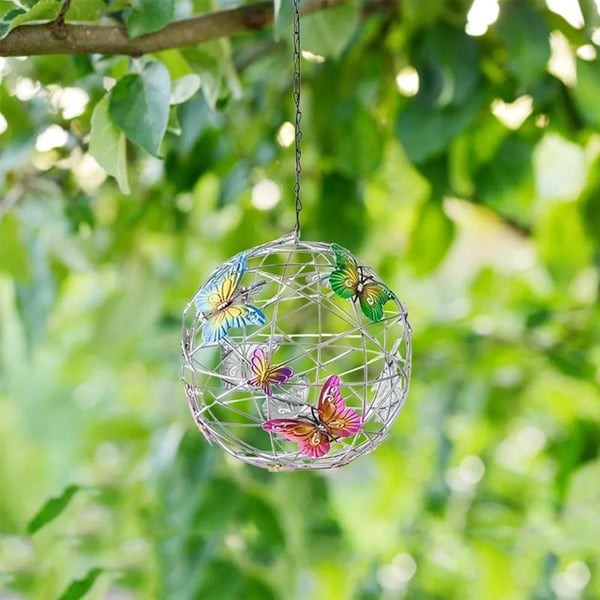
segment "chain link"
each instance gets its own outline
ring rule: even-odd
[[[300,213],[302,209],[302,204],[300,196],[301,154],[301,145],[302,133],[300,126],[302,115],[300,106],[301,92],[301,74],[300,65],[301,57],[300,34],[300,14],[299,10],[300,0],[293,0],[294,4],[293,27],[293,74],[292,81],[293,97],[295,108],[295,182],[294,186],[295,208],[296,219],[294,233],[297,240],[300,235]]]

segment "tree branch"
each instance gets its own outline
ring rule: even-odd
[[[273,22],[273,1],[267,0],[229,10],[204,14],[196,17],[172,23],[160,31],[135,38],[128,38],[124,26],[63,25],[58,36],[55,22],[33,25],[26,25],[16,28],[0,41],[0,56],[22,56],[68,54],[116,54],[136,56],[168,49],[194,45],[207,41],[265,28]],[[324,9],[342,5],[350,0],[303,0],[301,10],[302,14],[309,14]]]

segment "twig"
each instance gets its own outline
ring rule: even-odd
[[[55,20],[51,25],[54,29],[54,35],[59,39],[64,40],[67,36],[65,25],[65,18],[71,4],[71,0],[64,0],[60,10]]]
[[[64,0],[63,4],[54,22],[57,27],[63,28],[65,24],[65,18],[71,4],[71,0]]]

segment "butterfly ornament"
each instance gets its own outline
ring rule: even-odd
[[[333,271],[329,276],[329,282],[334,293],[345,299],[351,298],[355,303],[358,299],[362,312],[374,322],[382,321],[384,314],[383,306],[394,297],[387,288],[375,280],[373,276],[366,274],[363,268],[338,244],[332,244],[331,248],[334,254],[336,264]]]
[[[280,347],[283,337],[276,335],[270,337],[268,341],[256,343],[245,342],[237,343],[225,343],[220,345],[221,355],[221,361],[218,367],[224,388],[229,389],[235,388],[240,389],[246,389],[248,387],[248,371],[251,358],[254,352],[257,348],[261,348],[264,353],[271,355]]]
[[[310,406],[310,414],[305,416],[300,415],[295,418],[280,418],[268,420],[262,423],[262,427],[265,431],[279,435],[284,438],[298,443],[300,453],[311,458],[320,458],[329,452],[332,441],[354,435],[362,430],[362,420],[355,410],[346,406],[340,391],[340,380],[338,376],[332,374],[326,381],[321,390],[317,407]]]
[[[252,353],[249,364],[253,376],[247,383],[253,387],[260,387],[267,397],[272,395],[272,386],[280,387],[289,381],[294,372],[291,367],[282,365],[271,365],[270,356],[260,347],[256,347]]]
[[[214,342],[223,338],[230,328],[238,328],[250,325],[263,325],[266,321],[265,315],[259,308],[247,303],[251,291],[263,285],[265,282],[259,282],[249,287],[240,286],[241,279],[247,268],[246,256],[242,253],[236,256],[232,265],[216,278],[210,280],[199,291],[193,299],[197,312],[203,315],[205,319],[202,331],[202,338],[204,342]]]

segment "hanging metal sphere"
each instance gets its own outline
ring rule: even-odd
[[[199,289],[184,310],[182,379],[193,418],[208,441],[222,447],[229,454],[248,463],[273,470],[326,469],[341,466],[375,449],[384,439],[407,398],[411,363],[411,342],[406,310],[396,296],[369,267],[362,265],[350,252],[335,244],[303,242],[293,235],[240,253],[219,267]]]

